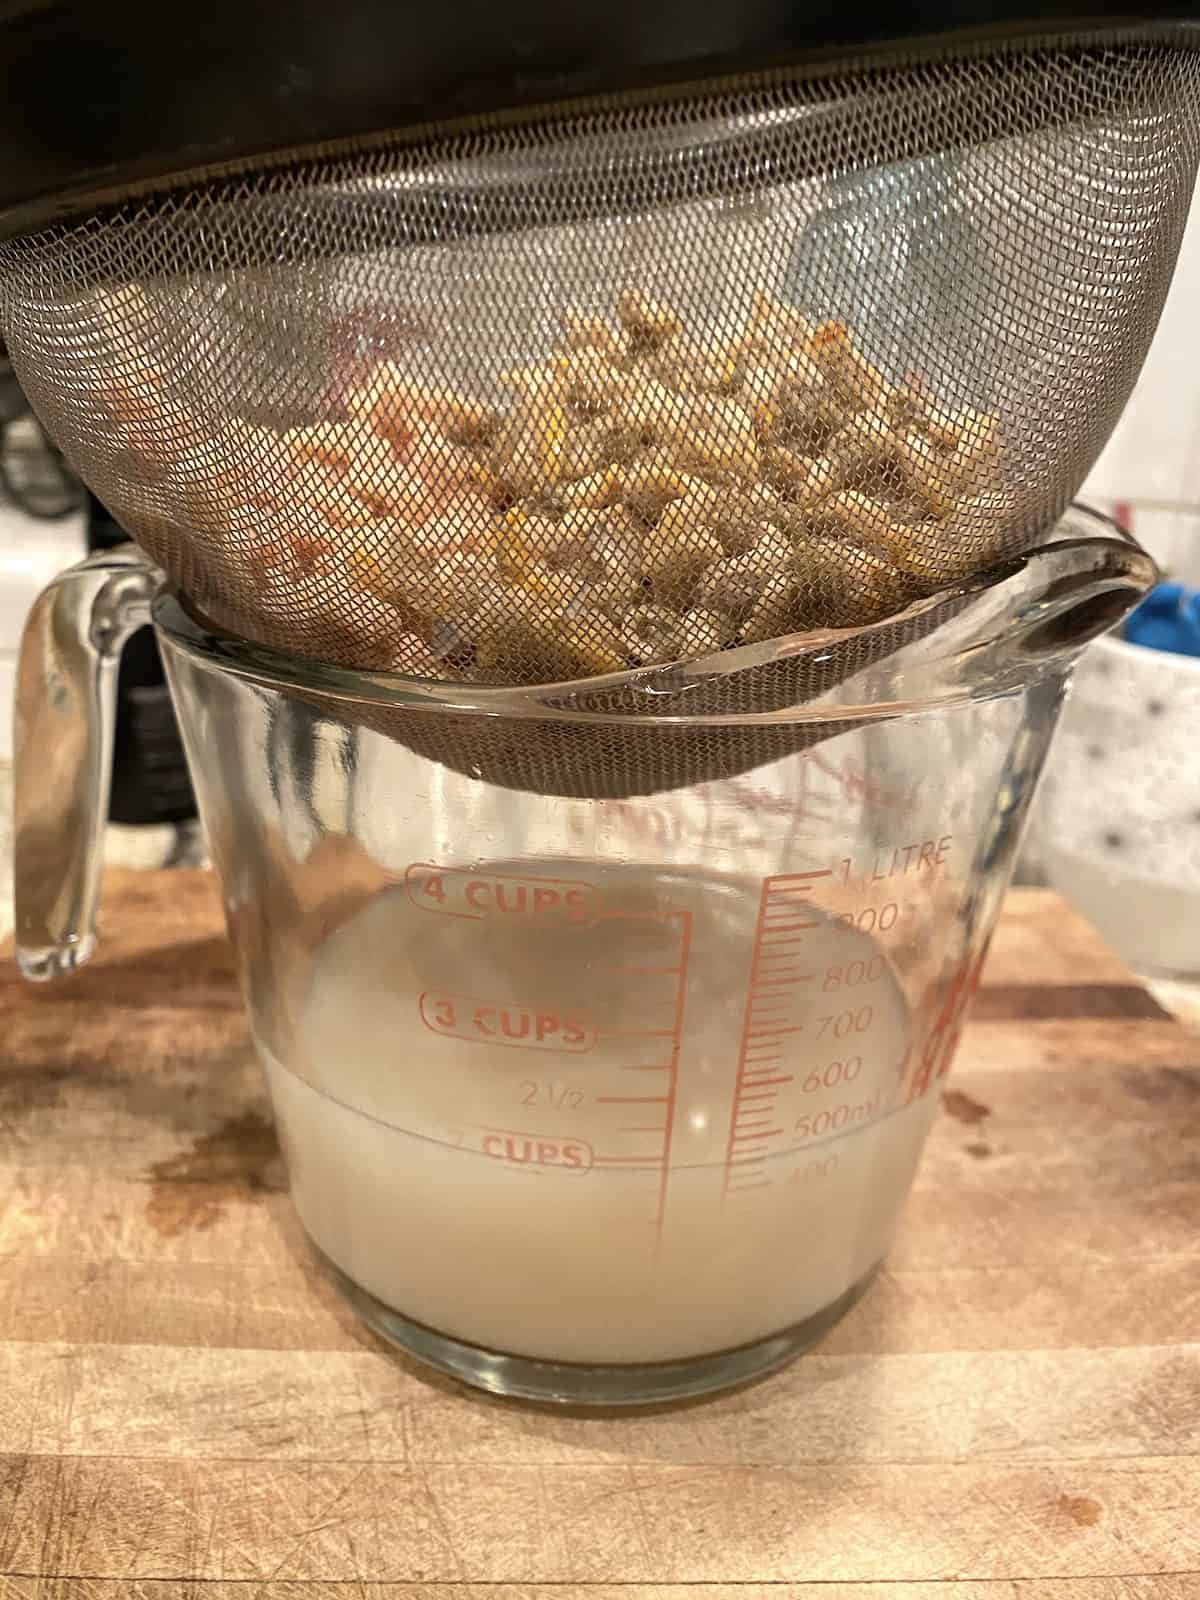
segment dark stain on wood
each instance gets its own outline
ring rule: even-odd
[[[946,1112],[957,1120],[965,1124],[974,1126],[979,1124],[990,1115],[990,1108],[962,1091],[950,1088],[942,1093],[942,1104]]]
[[[993,1154],[992,1146],[982,1141],[968,1143],[964,1146],[965,1152],[974,1159],[986,1159]]]
[[[287,1187],[274,1126],[256,1111],[250,1110],[225,1122],[213,1132],[194,1138],[187,1150],[151,1165],[148,1172],[150,1192],[146,1205],[146,1219],[162,1237],[173,1237],[188,1230],[203,1230],[216,1224],[231,1203],[244,1202],[263,1192],[281,1192]]]
[[[1102,1514],[1102,1508],[1099,1502],[1089,1496],[1064,1494],[1059,1497],[1057,1504],[1058,1510],[1078,1526],[1085,1527],[1092,1527],[1099,1521]]]
[[[1181,1110],[1195,1110],[1200,1103],[1200,1069],[1165,1065],[1156,1068],[1126,1073],[1122,1078],[1123,1085],[1131,1094],[1145,1103],[1167,1107],[1174,1106]]]

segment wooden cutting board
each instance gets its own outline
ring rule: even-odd
[[[812,1355],[748,1391],[690,1408],[617,1420],[552,1415],[490,1402],[421,1376],[362,1331],[312,1264],[290,1208],[267,1105],[250,1053],[212,880],[201,872],[113,874],[104,901],[104,946],[92,969],[48,991],[23,987],[7,962],[0,983],[7,1041],[0,1076],[0,1600],[77,1593],[91,1600],[339,1596],[380,1581],[397,1600],[578,1594],[606,1600],[633,1586],[648,1600],[748,1600],[799,1592],[826,1600],[1138,1600],[1200,1596],[1200,1042],[1165,1014],[1063,903],[1046,892],[1014,893],[889,1268],[863,1303]]]

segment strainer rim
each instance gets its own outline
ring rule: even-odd
[[[223,631],[193,611],[178,590],[164,586],[153,606],[154,621],[169,645],[202,666],[265,687],[349,704],[380,705],[415,712],[629,726],[678,727],[766,726],[791,722],[838,722],[882,719],[961,704],[981,697],[978,684],[910,698],[895,697],[862,703],[804,703],[766,711],[680,714],[587,708],[578,702],[625,693],[672,696],[712,683],[713,674],[747,671],[798,655],[818,655],[821,649],[890,632],[941,607],[981,597],[1058,547],[1084,542],[1130,558],[1140,556],[1151,574],[1154,565],[1135,539],[1110,517],[1088,505],[1073,503],[1043,542],[963,581],[948,586],[881,621],[853,628],[815,630],[720,652],[708,658],[555,683],[496,685],[412,677],[401,673],[355,669],[286,654]],[[1073,653],[1066,647],[1034,654],[1019,664],[1019,676],[1028,682]],[[1030,631],[1039,620],[1029,617]]]
[[[716,48],[717,29],[706,45],[654,65],[640,61],[625,71],[513,72],[511,82],[466,96],[394,87],[386,115],[377,112],[371,125],[293,125],[282,119],[274,133],[232,135],[225,125],[170,140],[155,154],[108,147],[107,129],[89,126],[90,141],[65,158],[29,106],[28,79],[37,74],[14,44],[13,26],[0,26],[0,114],[7,159],[0,173],[0,241],[215,184],[418,141],[494,131],[513,118],[534,122],[667,97],[687,98],[729,90],[730,85],[908,67],[939,59],[968,59],[983,52],[1157,44],[1200,50],[1200,6],[1193,0],[1043,0],[1034,12],[1025,0],[989,0],[986,6],[971,4],[969,22],[949,0],[941,17],[899,8],[883,29],[867,0],[856,17],[855,0],[838,7],[841,35],[788,43],[790,20],[808,8],[773,0],[765,7],[783,32],[772,46]],[[121,63],[137,88],[136,50],[126,50]],[[88,11],[88,0],[59,0],[58,12]],[[260,93],[256,106],[271,106],[272,96]],[[646,13],[639,0],[628,0],[637,15]],[[69,130],[51,129],[61,142]],[[712,6],[693,8],[703,18]]]

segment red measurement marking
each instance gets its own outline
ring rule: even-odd
[[[680,914],[672,911],[653,912],[642,912],[611,909],[602,912],[600,920],[619,920],[627,924],[624,935],[627,940],[632,943],[638,940],[661,942],[662,923]]]
[[[817,882],[834,876],[830,868],[766,878],[761,884],[726,1151],[724,1189],[729,1192],[733,1169],[743,1167],[748,1160],[766,1161],[767,1152],[749,1158],[746,1146],[767,1144],[785,1133],[768,1107],[778,1089],[794,1081],[794,1075],[771,1070],[771,1065],[785,1061],[791,1054],[784,1041],[804,1030],[787,998],[815,979],[816,973],[803,967],[801,951],[810,933],[822,925],[820,918],[804,915],[806,899]]]
[[[405,887],[409,898],[417,908],[437,914],[479,921],[493,919],[577,926],[593,921],[599,909],[599,896],[594,884],[583,880],[554,879],[442,866],[432,863],[411,863],[405,871]]]
[[[441,991],[426,991],[418,997],[418,1011],[424,1026],[435,1035],[483,1045],[558,1053],[581,1053],[592,1049],[597,1039],[591,1020],[581,1014],[536,1009],[514,1003],[498,1002],[479,997]]]
[[[673,1036],[674,1029],[619,1029],[597,1028],[595,1037],[654,1038],[669,1038]]]
[[[679,973],[673,1016],[673,1042],[668,1094],[656,1223],[658,1248],[661,1248],[662,1230],[666,1212],[671,1150],[677,1106],[678,1066],[682,1034],[686,977],[690,955],[692,921],[690,913],[679,913],[680,938]]]
[[[917,1070],[910,1085],[907,1098],[911,1101],[924,1095],[933,1083],[948,1073],[973,1001],[979,987],[987,950],[986,946],[972,957],[969,953],[945,982],[939,1008],[924,1044]]]
[[[798,1118],[794,1131],[794,1139],[798,1144],[810,1138],[819,1138],[826,1134],[839,1131],[845,1127],[872,1121],[880,1108],[881,1091],[877,1089],[874,1095],[862,1102],[845,1102],[812,1115],[806,1115]]]
[[[552,1170],[583,1175],[591,1168],[595,1160],[591,1145],[586,1141],[578,1139],[563,1140],[538,1134],[527,1134],[519,1131],[498,1129],[478,1129],[477,1133],[481,1155],[506,1165],[534,1171]]]
[[[609,1096],[595,1096],[595,1103],[600,1104],[666,1104],[670,1102],[670,1095],[662,1096],[631,1096],[627,1097]]]

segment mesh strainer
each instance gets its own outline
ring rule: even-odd
[[[802,631],[877,623],[1030,547],[1062,512],[1109,433],[1142,362],[1169,280],[1196,171],[1200,60],[1182,24],[908,44],[903,50],[654,88],[506,110],[447,125],[429,122],[320,155],[272,152],[203,179],[174,175],[70,204],[48,225],[24,204],[0,251],[4,334],[29,397],[70,461],[206,618],[250,641],[338,665],[507,685],[573,680],[712,655]],[[789,704],[805,691],[792,668],[778,688]],[[760,674],[757,704],[774,703]]]

